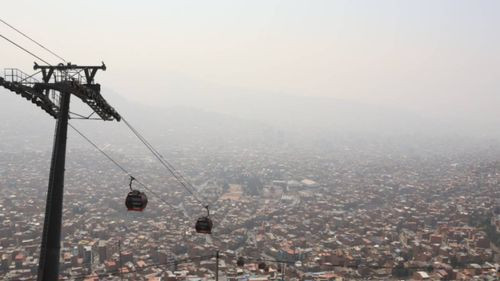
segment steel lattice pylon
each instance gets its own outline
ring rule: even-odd
[[[106,70],[104,63],[100,66],[80,66],[69,63],[55,66],[40,66],[35,63],[34,69],[40,71],[32,75],[28,75],[16,69],[5,69],[4,77],[0,77],[0,85],[30,101],[56,119],[56,126],[48,188],[38,274],[38,281],[51,281],[58,280],[59,270],[60,245],[64,182],[66,145],[70,100],[71,94],[77,97],[85,103],[104,121],[121,120],[121,116],[114,110],[100,94],[100,85],[93,82],[98,70]],[[41,74],[41,82],[35,78],[35,74]]]

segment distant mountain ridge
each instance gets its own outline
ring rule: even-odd
[[[211,143],[223,143],[229,141],[236,141],[249,143],[270,141],[269,136],[279,134],[277,130],[268,125],[223,114],[192,108],[179,106],[167,108],[153,107],[129,102],[113,92],[103,95],[118,111],[122,116],[151,141],[158,143],[189,144],[202,142]],[[55,120],[37,107],[16,95],[0,88],[0,134],[2,141],[0,145],[12,147],[21,145],[25,143],[47,148],[51,147],[54,132]],[[88,120],[71,120],[70,122],[95,141],[125,146],[135,138],[122,122],[113,121],[109,122]],[[89,114],[90,110],[74,98],[73,98],[70,110],[78,113]]]
[[[460,138],[462,133],[466,135],[471,133],[467,131],[463,133],[459,124],[445,123],[391,108],[383,108],[327,98],[297,97],[298,96],[282,97],[274,95],[245,95],[241,94],[225,95],[214,99],[202,110],[195,104],[191,107],[175,106],[166,108],[145,105],[128,101],[111,90],[103,88],[103,95],[125,118],[153,142],[166,145],[200,144],[213,145],[223,145],[227,143],[237,143],[250,146],[255,145],[283,144],[289,142],[311,145],[317,143],[348,142],[354,138],[366,142],[401,138],[407,141],[420,138]],[[2,140],[1,146],[15,147],[24,143],[46,148],[51,148],[55,120],[27,101],[4,89],[0,89],[0,133]],[[133,137],[123,124],[112,122],[71,120],[73,124],[97,141],[117,145],[127,146]],[[85,114],[91,112],[74,97],[71,106],[72,111]],[[224,103],[234,105],[230,107],[223,107]]]

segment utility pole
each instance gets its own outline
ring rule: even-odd
[[[218,281],[219,279],[219,250],[217,250],[216,253],[216,264],[215,277],[215,281]]]
[[[123,280],[122,266],[122,262],[121,245],[121,240],[122,239],[118,240],[119,256],[119,266],[120,280]]]
[[[282,263],[282,271],[281,269],[282,273],[281,271],[282,275],[282,281],[286,280],[284,279],[285,277],[285,269],[286,263]]]
[[[38,80],[32,75],[28,75],[17,69],[5,69],[5,77],[0,77],[0,85],[30,101],[56,119],[56,124],[46,204],[37,281],[53,281],[59,279],[59,266],[64,185],[65,159],[68,121],[70,117],[70,96],[74,95],[79,98],[91,108],[94,112],[84,119],[89,119],[94,113],[104,121],[121,120],[121,116],[114,110],[100,94],[100,85],[94,83],[94,78],[98,70],[106,70],[106,66],[80,66],[69,63],[65,64],[41,66],[35,63],[34,70],[40,70],[42,82]]]

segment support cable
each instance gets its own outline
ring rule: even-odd
[[[204,207],[208,206],[195,195],[196,190],[193,185],[182,176],[155,148],[134,128],[124,119],[123,120],[124,122],[129,128],[139,139],[152,153],[160,162],[174,177],[188,192],[194,199]],[[66,60],[40,43],[35,40],[18,29],[14,27],[1,18],[0,21],[23,36],[36,44],[53,55],[66,62]],[[43,62],[49,65],[51,65],[50,63],[36,55],[20,45],[1,34],[0,36],[12,44],[29,54]],[[192,189],[192,190],[188,188],[188,184]],[[74,126],[69,125],[74,129]],[[107,158],[111,160],[110,156]],[[112,162],[116,162],[113,159]]]
[[[193,184],[192,184],[177,170],[175,168],[169,161],[164,158],[162,154],[151,145],[132,125],[123,118],[121,119],[129,128],[145,145],[155,156],[170,172],[185,189],[205,208],[215,205],[221,198],[222,193],[217,196],[215,200],[210,203],[206,203],[199,199],[194,193],[197,193],[196,189]],[[186,186],[187,185],[191,186],[192,191]]]
[[[147,190],[161,201],[170,207],[178,211],[181,211],[176,207],[174,206],[170,203],[166,201],[158,194],[152,190],[147,186],[143,183],[137,179],[127,170],[115,160],[108,154],[100,148],[92,141],[80,131],[76,128],[70,123],[67,124],[83,138],[101,153],[116,166],[127,175],[130,177],[133,177],[138,184]]]
[[[122,116],[122,120],[126,125],[133,133],[150,151],[158,160],[172,175],[193,198],[200,204],[204,207],[207,207],[207,205],[203,203],[203,201],[199,199],[199,197],[195,195],[196,190],[192,184],[188,181],[159,153],[140,133],[128,122]],[[192,190],[187,185],[191,186]]]
[[[124,122],[129,128],[150,150],[150,151],[161,159],[157,159],[161,162],[165,162],[163,163],[168,166],[174,173],[194,190],[196,190],[194,186],[188,181],[183,177],[183,175],[176,170],[171,163],[168,162],[159,151],[154,148],[149,141],[146,140],[145,137],[140,134],[137,129],[136,129],[129,123],[125,120],[123,120]]]
[[[136,136],[151,152],[160,162],[188,192],[194,199],[204,207],[209,205],[204,204],[195,193],[196,191],[195,187],[178,172],[144,137],[132,126],[124,118],[123,121],[129,128]],[[5,20],[0,19],[0,21],[14,30],[36,44],[60,59],[66,63],[66,60],[40,43],[30,37],[18,29],[9,24]],[[51,64],[15,42],[1,34],[0,35],[1,37],[9,42],[32,56],[49,65]],[[127,174],[131,175],[125,170],[115,161],[101,150],[87,138],[85,137],[70,124],[69,124],[72,128],[80,134],[88,141],[92,144],[111,161],[121,169]],[[156,194],[140,182],[136,181],[141,185],[148,190],[153,194]],[[189,185],[192,189],[192,190],[187,186]]]
[[[51,65],[51,64],[41,58],[23,47],[18,44],[10,39],[1,34],[0,33],[0,37],[1,37],[15,46],[19,48],[25,52],[36,58],[41,61],[49,65]]]
[[[0,18],[0,22],[4,23],[6,25],[20,34],[31,41],[37,45],[63,61],[66,62],[66,60],[40,43],[33,39],[29,36],[24,33],[18,29],[14,27],[8,23],[4,20]]]
[[[145,138],[136,131],[129,123],[124,120],[127,125],[133,132],[146,146],[158,159],[172,174],[181,184],[198,202],[204,206],[202,201],[194,194],[181,179],[187,182],[182,175],[176,173],[175,169],[171,168],[166,160],[162,159],[163,158],[160,153],[153,148]],[[97,149],[126,174],[130,176],[132,175],[127,171],[113,159],[107,154],[98,147],[98,146],[85,136],[72,125],[68,124],[72,128]],[[15,42],[1,34],[0,33],[0,37],[1,37],[15,46],[41,61],[51,66],[51,64]],[[138,184],[139,184],[156,196],[166,204],[176,209],[175,207],[165,201],[153,191],[141,182],[137,180]],[[16,29],[20,33],[29,38],[28,36]],[[3,23],[7,24],[6,22],[0,19]],[[9,25],[11,28],[15,29],[15,28]],[[60,58],[64,61],[66,60]],[[37,44],[44,46],[38,43]]]

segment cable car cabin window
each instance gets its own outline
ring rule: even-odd
[[[148,201],[147,197],[146,197],[145,193],[141,192],[137,190],[133,190],[128,193],[128,194],[125,201],[125,204],[129,212],[130,211],[142,211],[146,208]]]
[[[213,225],[211,219],[208,217],[202,217],[197,220],[195,227],[197,233],[207,234],[211,234],[212,226]]]

